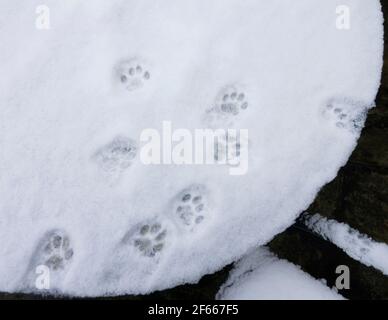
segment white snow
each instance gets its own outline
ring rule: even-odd
[[[43,1],[50,10],[50,30],[35,29],[37,0],[1,0],[0,5],[0,225],[0,291],[30,291],[37,263],[48,264],[53,274],[51,288],[71,295],[88,295],[144,293],[198,280],[205,274],[215,271],[237,259],[248,250],[266,242],[283,230],[308,206],[323,185],[333,179],[356,145],[366,110],[372,107],[380,82],[383,46],[383,20],[379,0],[163,0],[145,0]],[[174,128],[197,129],[214,125],[249,130],[249,169],[246,175],[230,176],[226,165],[144,165],[139,161],[140,133],[147,128],[160,129],[164,120],[172,122]],[[242,107],[238,117],[223,111],[223,93],[233,88],[249,105],[229,103],[225,107]],[[351,14],[351,29],[338,31],[336,7],[340,5],[349,6]],[[189,193],[190,199],[182,200]]]
[[[309,228],[334,244],[343,250],[352,258],[359,261],[367,266],[372,266],[381,271],[386,275],[388,275],[388,245],[384,243],[380,243],[373,240],[369,237],[352,228],[347,224],[338,222],[334,220],[328,219],[318,214],[314,214],[305,218],[304,222]]]
[[[287,261],[278,258],[265,247],[261,247],[248,254],[238,261],[231,272],[227,281],[221,288],[217,295],[217,299],[224,300],[340,300],[344,298],[334,290],[327,287],[323,281],[316,280],[308,274],[304,272],[297,266]]]

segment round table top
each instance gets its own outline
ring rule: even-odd
[[[113,1],[96,0],[92,2],[62,1],[36,7],[31,2],[20,7],[14,0],[2,3],[0,66],[0,173],[0,291],[29,291],[50,290],[75,295],[142,293],[195,281],[237,259],[254,246],[264,244],[288,227],[300,213],[308,207],[321,187],[333,179],[356,145],[368,111],[373,106],[380,79],[383,47],[382,14],[378,0],[343,0],[341,7],[336,0],[244,0],[175,0],[153,1],[149,0]]]

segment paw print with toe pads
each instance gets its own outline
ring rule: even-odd
[[[216,127],[223,128],[227,127],[233,124],[237,117],[247,110],[249,105],[246,92],[242,89],[240,85],[229,85],[221,89],[218,94],[212,107],[206,111],[205,122],[212,127]]]
[[[176,220],[180,226],[187,230],[193,231],[197,229],[210,218],[210,212],[208,195],[208,191],[204,185],[194,184],[185,189],[178,193],[173,202],[173,212]]]
[[[44,289],[51,290],[55,290],[64,279],[71,265],[74,256],[74,252],[71,241],[67,233],[63,230],[59,229],[55,229],[48,232],[41,238],[31,258],[30,263],[23,281],[23,289],[28,289],[28,291],[33,291],[37,289],[36,281],[38,276],[37,271],[39,267],[43,266],[49,269],[49,273],[44,275],[49,277],[49,287]]]
[[[129,138],[120,136],[115,138],[109,143],[98,150],[94,155],[94,159],[103,170],[110,172],[119,172],[124,170],[131,166],[137,154],[137,145],[135,141]]]
[[[236,166],[241,162],[241,158],[242,154],[248,154],[249,139],[240,135],[239,132],[232,133],[227,131],[225,135],[219,135],[215,141],[214,146],[214,158],[217,163],[222,164],[227,164],[231,166]],[[242,152],[245,151],[245,153]]]
[[[342,98],[335,98],[337,99],[332,99],[326,104],[324,108],[323,113],[324,118],[328,120],[338,128],[347,130],[354,133],[359,133],[363,127],[366,119],[367,113],[367,107],[362,103],[355,102],[350,99]]]
[[[235,85],[231,85],[226,87],[220,91],[219,95],[215,104],[216,109],[221,112],[235,116],[248,108],[248,103],[246,98],[246,94],[239,87]]]
[[[46,243],[44,247],[43,254],[45,257],[43,264],[47,266],[51,271],[63,270],[71,260],[73,256],[74,252],[70,244],[69,238],[64,232],[60,231],[53,231],[47,236]]]
[[[169,231],[166,225],[158,220],[152,220],[145,223],[137,225],[136,227],[125,235],[123,242],[130,245],[141,255],[147,257],[153,257],[157,255],[162,253],[165,247]]]
[[[117,75],[121,84],[126,90],[131,91],[142,88],[151,78],[151,74],[148,68],[148,64],[144,61],[138,58],[134,58],[120,63],[117,69]]]

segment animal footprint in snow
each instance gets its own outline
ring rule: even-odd
[[[238,132],[233,132],[226,131],[225,135],[218,135],[215,141],[214,146],[214,158],[217,163],[222,164],[227,164],[233,166],[239,165],[241,161],[241,156],[248,156],[249,139]]]
[[[135,157],[137,153],[137,145],[135,141],[129,138],[123,137],[116,137],[116,138],[96,152],[94,158],[103,170],[110,172],[119,172],[124,170],[131,166]]]
[[[120,283],[120,279],[126,276],[129,268],[138,268],[140,273],[141,271],[145,277],[153,274],[160,260],[173,241],[173,230],[168,220],[161,220],[156,217],[131,226],[113,251],[113,255],[103,273],[101,280],[105,285],[108,280],[109,287],[110,285],[114,291]]]
[[[206,114],[205,121],[212,126],[224,128],[232,124],[235,118],[247,109],[249,105],[246,93],[237,85],[229,85],[222,89],[218,94],[213,106],[207,110]]]
[[[237,115],[248,108],[248,103],[246,98],[246,94],[240,89],[236,86],[232,85],[224,88],[219,94],[215,106],[220,112],[232,115]]]
[[[135,58],[130,60],[122,62],[118,67],[118,74],[119,80],[123,87],[129,91],[133,91],[142,87],[149,81],[151,77],[151,73],[149,71],[146,63],[141,61]]]
[[[166,239],[168,232],[166,227],[161,223],[156,220],[149,223],[145,223],[138,226],[133,230],[126,234],[124,238],[124,243],[129,244],[135,248],[141,255],[148,257],[153,257],[159,253],[161,253],[164,248],[166,244]]]
[[[206,220],[210,218],[209,213],[208,193],[204,185],[193,185],[181,191],[175,198],[173,202],[173,211],[176,218],[180,225],[187,229],[192,231],[196,229],[199,225],[203,224]]]
[[[51,232],[45,241],[46,243],[43,250],[44,262],[43,264],[47,266],[50,270],[54,271],[61,270],[65,269],[71,259],[72,259],[74,252],[70,245],[70,241],[68,236],[64,232],[60,231]]]
[[[367,113],[367,109],[364,104],[354,102],[348,99],[333,99],[327,103],[323,112],[324,117],[330,121],[335,124],[335,126],[342,129],[346,129],[352,132],[360,132],[365,122]]]
[[[55,289],[59,282],[63,280],[69,268],[73,258],[74,253],[69,236],[62,230],[52,230],[43,237],[39,243],[32,257],[30,265],[27,274],[27,287],[36,289],[36,282],[39,275],[37,272],[38,268],[44,266],[50,271],[47,275],[49,278],[49,288],[44,289]]]

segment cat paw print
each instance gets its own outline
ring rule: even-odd
[[[46,233],[39,242],[30,260],[29,266],[26,271],[21,283],[21,291],[34,292],[37,290],[48,290],[54,292],[60,289],[60,285],[64,279],[71,265],[73,259],[74,253],[70,239],[66,232],[63,230],[55,229]]]
[[[137,154],[137,146],[136,142],[132,139],[125,137],[119,136],[114,139],[109,143],[98,150],[94,155],[94,159],[103,170],[110,172],[119,172],[124,170],[131,166]]]
[[[206,220],[210,218],[208,198],[208,193],[206,189],[203,185],[193,185],[181,191],[175,198],[173,202],[173,211],[176,218],[179,224],[186,229],[193,231],[203,224]]]
[[[52,271],[64,270],[72,259],[74,252],[71,246],[69,238],[64,232],[60,231],[54,231],[49,234],[45,240],[45,244],[41,253],[42,256],[40,260],[42,260],[44,265],[45,265]]]
[[[151,78],[151,74],[148,68],[146,63],[138,59],[131,59],[131,60],[123,62],[119,65],[118,70],[118,74],[119,80],[121,84],[126,90],[131,91],[142,88]]]
[[[212,127],[224,128],[232,125],[237,116],[238,116],[248,109],[249,104],[247,98],[246,92],[237,85],[229,85],[222,89],[219,92],[213,106],[206,111],[205,122]]]
[[[131,245],[140,255],[147,257],[153,257],[161,253],[165,249],[168,231],[164,224],[156,220],[149,223],[145,223],[138,226],[124,237],[124,243]]]
[[[235,116],[242,112],[248,108],[248,103],[245,91],[244,92],[236,86],[232,85],[224,88],[219,94],[215,106],[219,111],[223,113],[228,114]]]
[[[248,137],[248,131],[227,130],[224,134],[217,135],[217,137],[214,141],[214,159],[216,164],[225,164],[232,167],[240,165],[243,160],[246,163],[248,159],[244,159],[243,157],[249,158],[250,141]]]
[[[364,125],[366,119],[367,113],[367,108],[363,104],[354,102],[348,99],[333,99],[327,103],[323,112],[324,117],[333,123],[338,128],[342,129],[346,129],[352,132],[360,132]]]
[[[127,276],[128,268],[138,268],[139,273],[142,273],[144,277],[149,277],[154,273],[166,252],[174,242],[174,231],[173,226],[168,219],[160,219],[157,215],[155,217],[134,225],[132,224],[113,250],[113,254],[108,261],[101,278],[102,284],[111,286],[112,290],[116,290],[119,285],[122,278]]]

